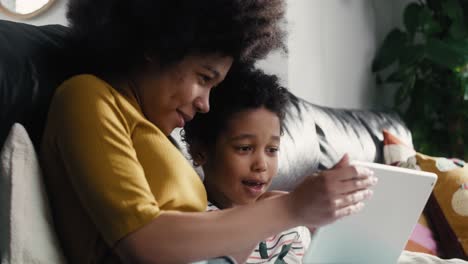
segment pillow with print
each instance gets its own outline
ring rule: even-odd
[[[464,162],[457,160],[451,160],[444,158],[435,158],[424,155],[417,152],[388,131],[383,131],[384,137],[384,157],[385,163],[408,168],[422,170],[438,174],[438,181],[421,217],[412,234],[406,246],[405,250],[427,253],[440,256],[444,258],[458,258],[467,259],[467,252],[468,216],[463,216],[468,209],[464,208],[468,203],[468,196],[466,189],[468,173],[467,175],[468,166],[464,166]]]
[[[383,151],[385,164],[419,170],[419,168],[416,163],[416,152],[414,149],[386,130],[383,131],[384,143]],[[422,213],[405,247],[405,250],[416,252],[420,252],[433,255],[437,255],[438,253],[436,240],[434,239],[434,235],[427,220],[426,214]]]

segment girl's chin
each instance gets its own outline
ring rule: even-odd
[[[233,203],[233,207],[239,206],[243,206],[252,204],[256,202],[260,197],[253,198],[249,197],[250,198],[246,198],[241,201],[238,201]]]

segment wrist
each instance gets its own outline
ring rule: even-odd
[[[280,201],[282,209],[281,211],[282,211],[286,218],[287,223],[292,227],[299,226],[304,224],[301,217],[300,216],[300,211],[297,205],[297,203],[295,203],[294,195],[292,193],[288,193],[277,198],[280,200]]]

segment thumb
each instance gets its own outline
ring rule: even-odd
[[[335,164],[333,168],[333,169],[345,167],[350,165],[349,156],[347,153],[345,153],[338,163]]]

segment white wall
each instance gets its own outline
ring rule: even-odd
[[[372,80],[369,74],[370,65],[375,49],[375,31],[374,14],[370,1],[358,0],[331,0],[325,1],[291,0],[288,9],[288,18],[290,27],[289,48],[289,87],[298,95],[314,103],[336,107],[366,107],[370,104],[369,95],[373,89]]]
[[[17,19],[10,17],[0,11],[0,19],[5,20],[16,21],[35,25],[58,24],[66,25],[67,23],[65,15],[66,9],[67,0],[55,0],[54,4],[47,10],[43,13],[37,16],[30,19],[24,20]]]
[[[395,26],[401,24],[401,15],[403,8],[410,0],[287,0],[288,8],[287,15],[289,35],[288,40],[288,47],[289,51],[288,56],[274,57],[261,65],[267,65],[269,70],[282,76],[293,93],[313,103],[332,107],[359,108],[363,109],[388,105],[393,91],[380,91],[375,88],[375,82],[370,70],[372,60],[378,47],[389,30]]]

